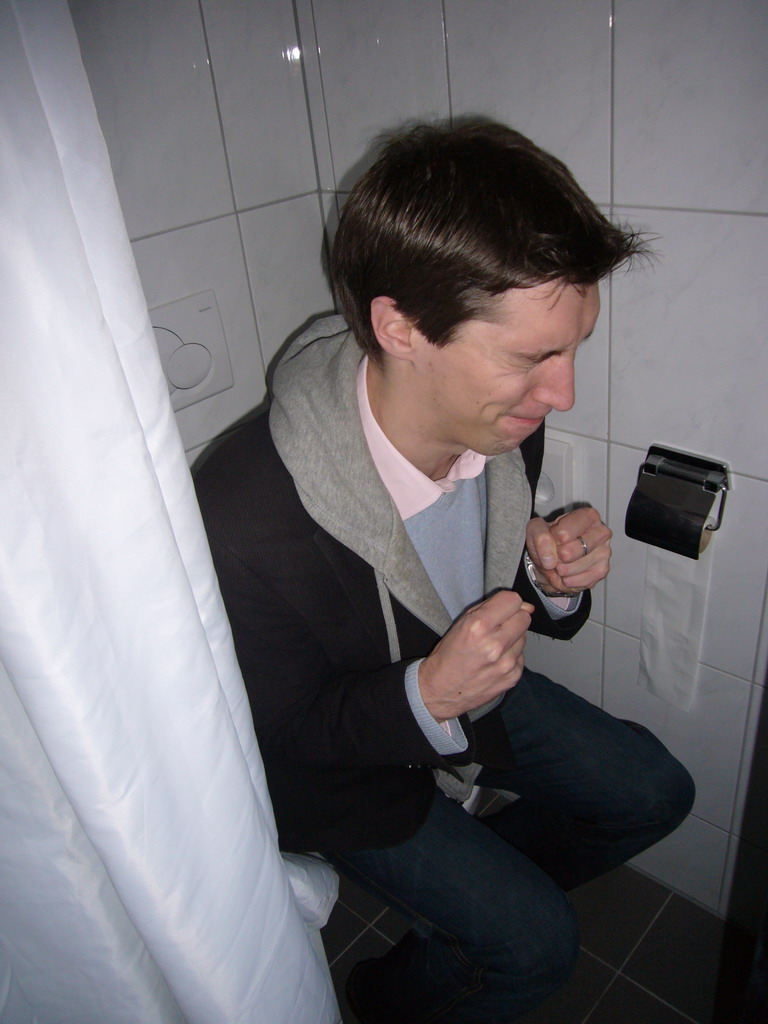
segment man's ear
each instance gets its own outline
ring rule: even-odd
[[[413,349],[415,336],[418,332],[413,326],[411,321],[399,311],[394,300],[383,295],[372,299],[370,311],[372,329],[384,353],[393,358],[410,360]]]

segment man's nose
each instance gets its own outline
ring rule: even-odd
[[[558,411],[567,411],[573,406],[575,398],[574,363],[572,357],[565,355],[552,357],[539,367],[540,375],[533,393],[536,400]]]

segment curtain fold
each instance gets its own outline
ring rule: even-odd
[[[145,305],[65,0],[0,0],[0,286],[3,314],[0,356],[0,958],[0,1020],[87,1024],[285,1022],[323,1024],[337,1020],[334,994],[310,943],[277,848],[272,813],[246,699]]]

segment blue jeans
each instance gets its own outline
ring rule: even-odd
[[[578,925],[566,891],[620,864],[670,833],[690,811],[695,790],[690,776],[653,735],[641,726],[619,721],[541,675],[526,670],[501,709],[516,761],[514,770],[482,769],[478,784],[519,794],[519,799],[489,817],[477,820],[438,790],[426,821],[412,838],[394,848],[326,854],[339,870],[411,920],[414,928],[384,957],[355,966],[346,988],[350,1004],[365,1024],[506,1024],[536,1006],[565,982],[578,954]]]

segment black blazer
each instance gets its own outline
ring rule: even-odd
[[[316,524],[305,510],[270,435],[266,414],[244,425],[212,454],[196,475],[197,492],[248,695],[278,826],[281,848],[288,851],[364,849],[401,843],[416,831],[427,814],[435,784],[432,769],[473,761],[506,766],[514,763],[497,711],[472,724],[462,718],[470,749],[459,757],[443,758],[433,750],[413,718],[402,683],[407,664],[428,654],[440,637],[393,598],[392,603],[403,661],[391,665],[385,624],[372,567]],[[578,612],[562,620],[550,620],[522,567],[513,587],[536,607],[532,629],[567,640],[579,629],[589,614],[589,594],[585,594]],[[544,438],[543,427],[521,446],[532,493],[540,470]]]

